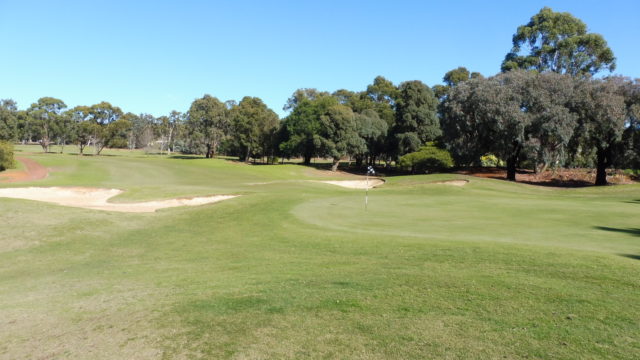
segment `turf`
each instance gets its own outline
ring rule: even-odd
[[[632,185],[599,188],[555,189],[474,178],[464,188],[432,183],[460,175],[428,175],[387,178],[387,184],[370,192],[369,207],[364,211],[363,192],[301,180],[334,178],[316,170],[296,165],[254,166],[231,161],[146,155],[140,152],[114,151],[101,156],[38,154],[35,147],[19,147],[20,153],[52,169],[49,178],[28,184],[4,184],[0,186],[100,186],[127,190],[116,201],[163,199],[187,195],[238,194],[242,197],[203,207],[165,209],[153,214],[124,214],[80,209],[22,200],[0,198],[0,358],[14,359],[53,358],[87,359],[135,358],[332,359],[489,359],[494,358],[521,359],[636,359],[640,357],[640,227],[640,186]]]

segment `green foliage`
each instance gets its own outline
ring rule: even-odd
[[[230,126],[229,111],[226,105],[216,98],[208,94],[200,98],[193,101],[189,110],[186,126],[191,148],[202,148],[206,158],[210,158],[217,154],[219,147],[228,134],[228,130]]]
[[[502,71],[508,71],[516,69],[532,69],[539,72],[550,71],[575,75],[594,74],[605,69],[611,71],[615,70],[615,57],[603,37],[599,34],[588,33],[586,25],[579,19],[566,12],[558,13],[545,6],[538,14],[534,15],[528,23],[519,27],[513,37],[513,48],[506,56],[502,64]],[[524,46],[529,48],[529,54],[521,55]]]
[[[450,168],[454,166],[454,162],[452,156],[447,150],[436,147],[433,143],[429,143],[419,149],[419,151],[406,154],[399,158],[398,166],[402,169],[414,173],[423,173],[426,171],[442,171]]]
[[[399,92],[396,104],[396,121],[394,125],[391,129],[391,134],[395,143],[393,153],[399,156],[417,150],[420,146],[426,142],[434,140],[441,135],[439,120],[436,113],[438,102],[432,90],[420,81],[408,81],[399,85]]]
[[[18,131],[17,106],[16,102],[10,99],[0,100],[0,141],[4,140],[9,141],[15,141],[18,136]]]
[[[16,167],[15,166],[15,162],[13,149],[13,145],[9,142],[0,140],[0,171],[2,171]]]
[[[254,97],[244,97],[239,104],[231,109],[231,113],[232,131],[231,135],[237,152],[240,158],[247,161],[252,157],[261,157],[264,155],[273,156],[275,149],[276,132],[279,124],[279,119],[278,115],[264,104],[261,99]]]

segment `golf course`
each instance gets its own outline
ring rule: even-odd
[[[365,189],[351,189],[321,182],[332,180],[364,180],[363,176],[295,164],[253,165],[231,159],[150,155],[138,150],[107,150],[100,156],[42,153],[37,146],[16,146],[16,156],[36,162],[47,170],[46,178],[0,183],[0,189],[35,187],[121,189],[108,203],[130,203],[217,195],[235,195],[224,200],[198,206],[181,206],[137,213],[82,208],[32,200],[0,198],[0,359],[153,359],[225,358],[234,359],[403,359],[448,358],[521,359],[637,359],[640,355],[640,184],[568,189],[538,186],[453,174],[388,176],[383,184],[369,190],[368,207],[364,207]]]

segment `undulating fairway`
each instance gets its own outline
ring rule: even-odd
[[[48,178],[28,183],[0,184],[1,188],[32,186],[80,186],[125,189],[114,201],[140,201],[204,195],[233,194],[242,196],[210,205],[166,209],[153,213],[119,213],[60,206],[41,202],[0,198],[0,359],[145,359],[150,358],[325,359],[639,359],[640,351],[640,185],[574,189],[556,189],[453,175],[429,175],[386,178],[386,184],[369,192],[369,210],[364,210],[364,192],[305,180],[349,179],[357,176],[337,175],[298,165],[255,166],[227,160],[181,157],[147,156],[140,152],[105,152],[105,156],[38,154],[36,147],[19,147],[18,155],[28,157],[51,169]],[[463,178],[471,181],[460,188],[433,182]]]

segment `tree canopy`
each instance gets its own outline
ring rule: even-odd
[[[613,52],[609,47],[602,35],[588,32],[586,24],[569,13],[565,12],[554,12],[550,7],[544,7],[539,13],[533,16],[527,24],[519,26],[512,40],[513,46],[510,52],[506,55],[502,65],[502,71],[508,71],[516,69],[536,70],[540,72],[549,71],[573,75],[595,74],[603,70],[615,71],[616,61]]]

